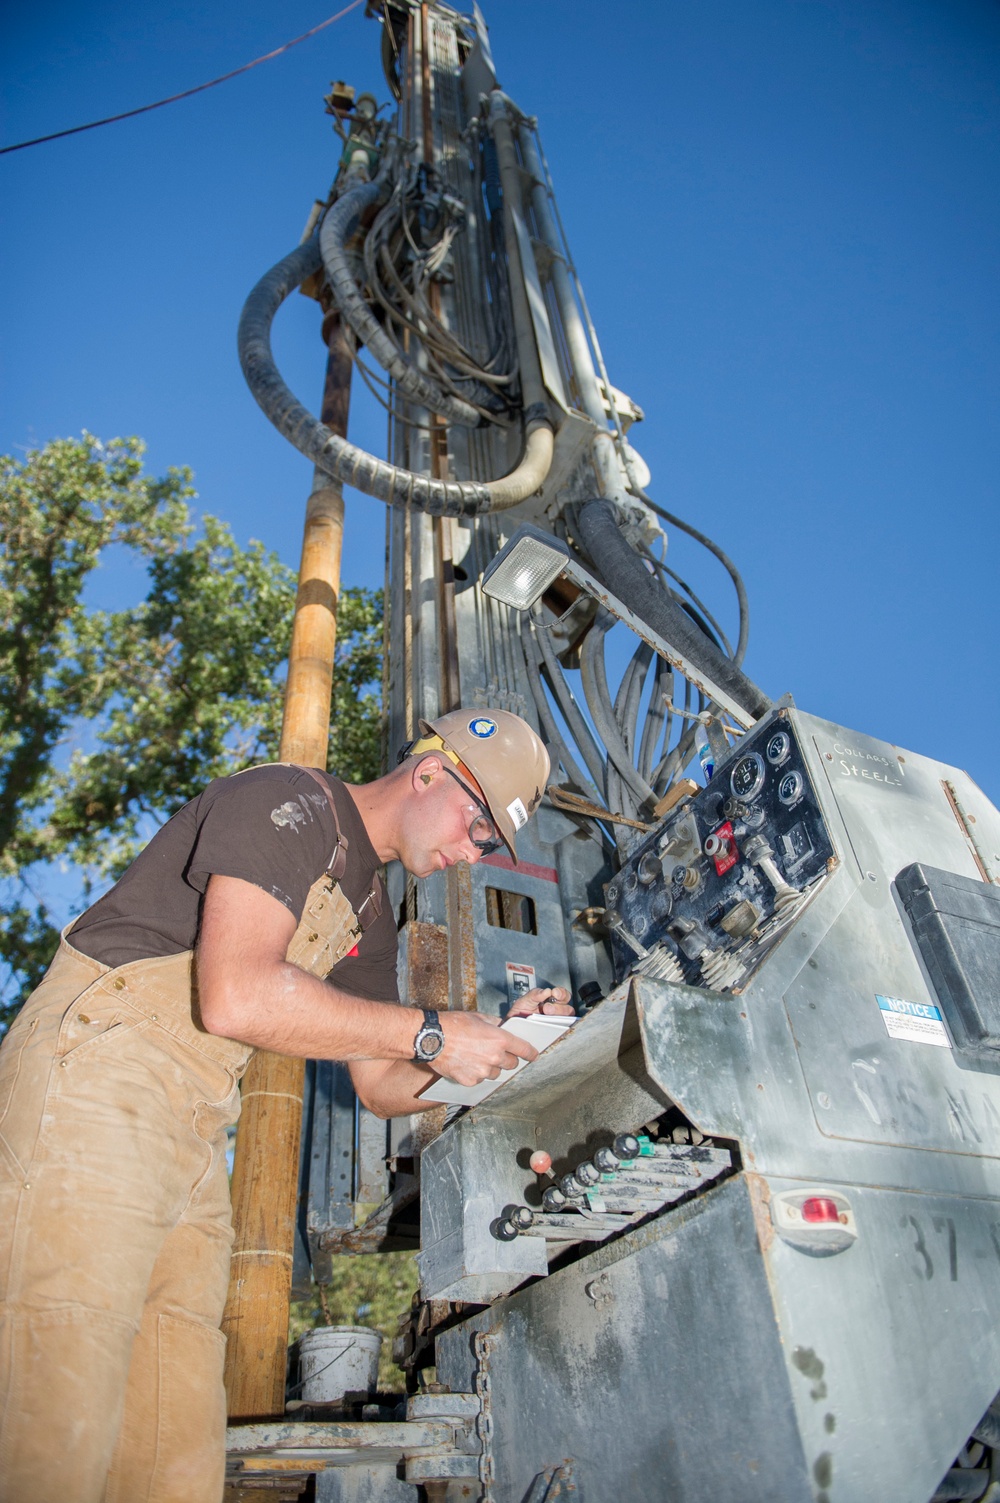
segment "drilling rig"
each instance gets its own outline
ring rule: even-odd
[[[295,1258],[322,1283],[335,1255],[419,1247],[420,1293],[396,1346],[410,1396],[396,1412],[370,1404],[351,1416],[247,1414],[229,1430],[230,1481],[239,1496],[312,1482],[317,1498],[373,1503],[480,1498],[486,1503],[733,1500],[737,1503],[919,1503],[1000,1493],[1000,1144],[1000,815],[965,773],[771,698],[746,675],[747,598],[737,569],[716,542],[650,496],[651,476],[631,440],[644,412],[611,382],[565,236],[537,122],[501,90],[484,17],[414,0],[369,0],[393,106],[338,82],[326,101],[344,143],[336,178],[298,245],[250,293],[239,332],[243,373],[266,416],[315,466],[314,499],[349,484],[386,507],[386,757],[458,704],[522,714],[548,743],[554,773],[541,810],[519,836],[519,865],[498,854],[418,880],[391,870],[403,1002],[500,1014],[534,983],[570,987],[581,1016],[536,1061],[479,1102],[381,1123],[356,1103],[345,1067],[311,1062],[306,1072]],[[300,288],[321,302],[332,357],[320,419],[289,391],[271,356],[270,327],[282,300]],[[667,541],[679,530],[706,547],[731,574],[740,618],[735,641],[671,568]],[[384,460],[349,442],[342,387],[353,367],[389,412]]]

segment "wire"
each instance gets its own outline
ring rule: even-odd
[[[744,584],[740,573],[736,566],[720,546],[699,530],[651,500],[648,496],[643,495],[642,499],[656,515],[687,534],[702,545],[718,559],[729,574],[736,591],[739,609],[740,628],[736,651],[732,655],[733,660],[738,666],[743,662],[749,630],[749,608]]]
[[[0,148],[0,155],[24,149],[136,116],[192,96],[238,76],[265,62],[273,59],[343,18],[361,4],[363,0],[352,0],[345,8],[316,26],[272,51],[238,68],[210,81],[152,103],[108,117],[32,139]]]

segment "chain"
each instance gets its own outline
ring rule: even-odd
[[[481,1452],[479,1462],[479,1476],[481,1484],[481,1503],[494,1503],[493,1485],[494,1479],[494,1470],[492,1449],[493,1423],[491,1408],[491,1386],[488,1368],[489,1359],[492,1348],[492,1337],[478,1331],[474,1338],[474,1349],[477,1365],[475,1380],[475,1389],[480,1401],[480,1410],[476,1424],[477,1433],[481,1444]]]

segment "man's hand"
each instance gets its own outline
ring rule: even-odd
[[[439,1014],[446,1045],[430,1066],[439,1074],[461,1085],[474,1086],[487,1079],[498,1079],[501,1071],[514,1069],[520,1060],[530,1062],[537,1058],[537,1050],[525,1041],[500,1029],[499,1020],[482,1014],[453,1011],[446,1011]]]
[[[548,1015],[575,1015],[570,999],[570,992],[562,987],[536,987],[522,994],[511,1007],[508,1016],[526,1016],[539,1012]]]

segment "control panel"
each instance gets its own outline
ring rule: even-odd
[[[799,745],[789,720],[780,712],[742,740],[699,793],[675,808],[635,850],[606,888],[606,914],[617,980],[636,970],[651,976],[721,991],[739,990],[793,920],[810,893],[829,871],[836,855]]]

